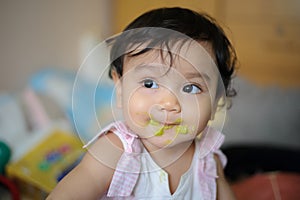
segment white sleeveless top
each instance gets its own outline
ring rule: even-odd
[[[209,127],[207,127],[202,136],[201,139],[195,139],[195,150],[192,162],[190,168],[182,175],[178,186],[176,190],[173,194],[170,193],[168,179],[168,174],[155,163],[135,134],[130,131],[123,122],[116,122],[106,127],[106,128],[89,142],[85,147],[87,146],[109,130],[118,136],[122,142],[124,147],[124,152],[119,161],[115,171],[108,192],[100,199],[118,199],[159,200],[175,199],[182,200],[215,200],[217,188],[216,184],[217,172],[216,164],[213,155],[217,153],[224,167],[226,163],[226,157],[219,149],[224,140],[224,135],[221,133]]]

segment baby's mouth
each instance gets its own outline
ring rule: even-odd
[[[165,132],[165,131],[170,129],[175,128],[176,134],[176,135],[181,134],[187,134],[188,132],[188,127],[184,125],[181,125],[182,121],[182,119],[178,119],[172,122],[161,122],[151,119],[150,118],[149,124],[160,128],[154,133],[154,136],[162,136]]]
[[[166,121],[162,122],[154,120],[155,119],[150,119],[149,124],[155,126],[165,126],[169,127],[170,125],[170,127],[180,125],[182,121],[182,119],[178,119],[174,121]]]
[[[162,123],[162,125],[167,126],[177,126],[181,124],[182,123],[182,119],[178,119],[172,122],[166,122]]]

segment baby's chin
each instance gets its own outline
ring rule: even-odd
[[[191,136],[179,137],[172,137],[165,134],[166,135],[158,136],[154,136],[147,138],[141,138],[141,140],[149,152],[157,151],[161,150],[165,150],[175,148],[180,146],[181,148],[185,145],[187,149],[194,139],[195,138]]]

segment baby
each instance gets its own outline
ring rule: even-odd
[[[109,73],[115,84],[115,88],[117,107],[122,109],[123,121],[114,122],[105,128],[91,141],[86,145],[88,151],[78,166],[67,175],[57,186],[47,199],[181,199],[234,199],[234,196],[224,176],[223,169],[227,159],[219,149],[224,139],[223,134],[208,125],[213,119],[215,112],[220,106],[220,100],[234,95],[234,91],[230,87],[230,82],[235,69],[236,56],[233,48],[222,30],[211,17],[186,9],[180,8],[163,8],[150,11],[142,15],[129,24],[121,34],[106,41],[111,45],[111,65]]]

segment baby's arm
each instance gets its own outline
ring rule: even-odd
[[[56,199],[96,199],[104,195],[108,188],[114,172],[115,167],[122,153],[122,143],[116,135],[112,133],[105,134],[107,137],[103,136],[98,139],[90,148],[78,166],[73,169],[66,177],[62,179],[56,187],[47,198],[47,200]]]
[[[226,179],[221,162],[218,156],[216,155],[214,155],[214,158],[216,162],[217,166],[217,171],[218,175],[217,182],[217,200],[234,200],[236,199],[234,194],[229,184]]]

